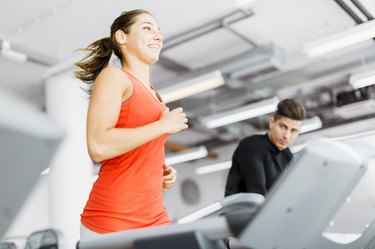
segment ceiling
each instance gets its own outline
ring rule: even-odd
[[[142,0],[134,1],[106,0],[57,0],[53,1],[33,0],[26,1],[14,0],[3,0],[0,12],[0,31],[1,39],[10,41],[13,49],[28,54],[29,60],[24,64],[0,57],[0,88],[20,96],[44,110],[44,79],[46,74],[58,68],[70,69],[73,61],[77,58],[77,50],[102,37],[107,36],[113,19],[125,10],[140,8],[150,11],[158,22],[165,40],[164,50],[158,63],[152,67],[152,84],[160,89],[193,76],[221,69],[226,84],[213,90],[170,103],[170,109],[181,105],[189,115],[190,130],[170,137],[170,150],[179,150],[204,144],[209,150],[235,143],[242,137],[267,129],[268,114],[215,129],[207,129],[200,123],[203,117],[276,96],[280,98],[296,98],[303,102],[310,117],[318,115],[323,121],[323,130],[330,129],[330,136],[349,134],[373,129],[375,114],[374,100],[375,96],[374,86],[354,91],[348,83],[350,74],[375,69],[375,54],[374,39],[323,56],[308,58],[302,49],[305,44],[351,28],[357,24],[369,21],[362,12],[355,7],[354,2],[363,6],[370,15],[375,16],[375,0],[346,1],[342,0],[270,0],[236,1],[192,0],[183,2],[167,0],[153,1]],[[360,18],[356,20],[341,5],[346,5]],[[358,103],[355,107],[345,109],[353,103]],[[305,140],[301,135],[300,144]]]

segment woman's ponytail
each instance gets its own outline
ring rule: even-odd
[[[96,41],[92,43],[86,48],[81,49],[79,50],[83,51],[87,53],[82,60],[75,63],[77,69],[74,73],[75,77],[90,85],[89,89],[85,91],[91,94],[91,85],[95,80],[103,68],[105,68],[108,64],[112,54],[113,48],[112,42],[110,37],[107,37]]]

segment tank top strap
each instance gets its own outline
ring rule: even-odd
[[[143,83],[138,80],[140,79],[138,79],[130,73],[126,71],[123,69],[121,69],[131,80],[133,83],[133,87],[140,88],[143,90],[147,91],[150,96],[159,104],[165,106],[165,104],[161,96],[157,90],[150,84],[150,87],[154,92],[156,96],[156,99],[153,95],[146,87]]]

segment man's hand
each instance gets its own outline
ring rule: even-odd
[[[166,165],[164,165],[163,168],[164,169],[163,174],[163,188],[166,189],[170,189],[174,184],[176,180],[177,176],[177,172],[173,167]]]

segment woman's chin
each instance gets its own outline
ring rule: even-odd
[[[152,56],[154,57],[150,57],[148,61],[148,64],[151,64],[149,65],[154,64],[159,60],[159,56]]]

